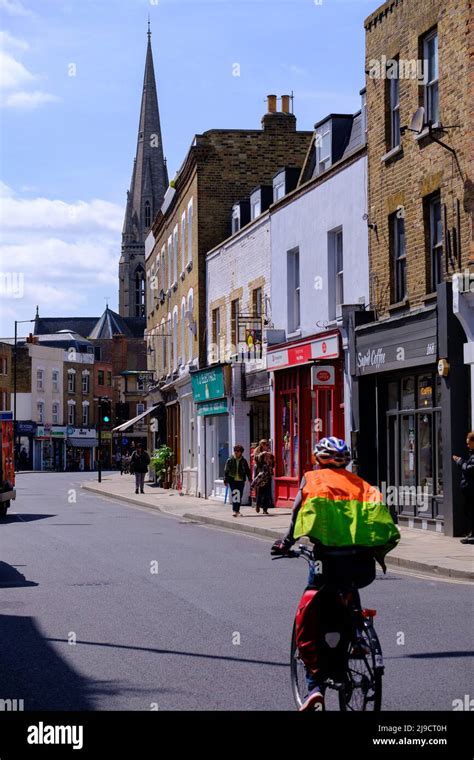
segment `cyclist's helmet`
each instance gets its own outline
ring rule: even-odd
[[[332,436],[323,438],[314,446],[314,456],[319,465],[327,465],[338,468],[347,466],[351,458],[350,451],[344,440]]]

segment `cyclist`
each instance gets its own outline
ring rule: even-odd
[[[271,552],[273,556],[290,554],[292,546],[299,537],[306,536],[314,543],[313,553],[315,560],[320,562],[321,573],[316,574],[311,569],[307,587],[299,603],[296,616],[296,639],[299,655],[305,666],[309,695],[299,710],[324,709],[324,683],[331,673],[343,674],[348,646],[348,606],[351,596],[350,587],[363,588],[375,579],[375,558],[386,573],[385,554],[397,545],[400,535],[379,491],[357,475],[345,469],[352,458],[345,442],[335,437],[326,437],[317,442],[314,451],[314,459],[319,468],[305,473],[295,500],[289,529],[284,538],[273,543]],[[347,554],[334,552],[334,547],[357,547],[358,551]],[[328,632],[339,632],[339,636],[327,636]]]

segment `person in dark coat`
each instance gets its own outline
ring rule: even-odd
[[[140,443],[138,443],[135,450],[132,455],[130,462],[130,466],[135,475],[135,493],[144,493],[144,483],[145,475],[148,469],[148,465],[150,464],[150,458],[147,452]]]
[[[460,486],[469,523],[469,533],[465,538],[461,539],[461,543],[466,544],[474,543],[474,430],[468,434],[466,441],[468,449],[468,456],[465,458],[458,456],[453,456],[453,460],[461,470],[461,477]]]
[[[234,517],[241,516],[240,509],[245,482],[248,478],[249,482],[251,478],[250,468],[247,460],[243,457],[244,447],[237,443],[234,447],[234,453],[227,461],[225,465],[224,476],[224,483],[229,486]]]
[[[254,478],[252,485],[256,492],[256,506],[255,508],[257,513],[262,509],[264,515],[268,515],[268,509],[274,506],[273,501],[273,489],[272,484],[275,462],[274,456],[271,452],[270,442],[266,439],[262,439],[254,453],[255,468],[254,469]]]

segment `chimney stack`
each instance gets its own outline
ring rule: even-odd
[[[288,95],[282,95],[281,98],[281,109],[283,113],[290,113],[290,96]]]
[[[271,94],[267,96],[267,105],[268,103],[267,112],[270,113],[276,113],[277,109],[277,96],[272,94]]]

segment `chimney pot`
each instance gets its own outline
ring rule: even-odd
[[[277,109],[277,96],[272,94],[271,94],[267,96],[268,109],[268,113],[275,113]]]
[[[290,113],[290,96],[288,95],[282,95],[281,98],[281,109],[283,113]]]

